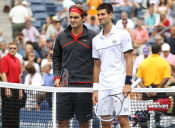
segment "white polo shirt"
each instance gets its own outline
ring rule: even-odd
[[[15,7],[10,10],[9,16],[12,17],[12,23],[16,23],[17,24],[21,23],[25,23],[25,18],[28,17],[29,17],[29,16],[28,12],[26,8],[20,5],[19,5]]]
[[[95,58],[101,60],[101,64],[99,77],[99,81],[98,90],[105,90],[117,88],[123,88],[125,82],[126,70],[126,61],[124,56],[124,52],[134,49],[132,47],[132,43],[131,38],[129,34],[126,30],[121,29],[117,29],[116,26],[113,25],[113,26],[110,33],[106,36],[108,37],[103,36],[103,30],[95,37],[94,37],[92,42],[93,48],[93,58]]]

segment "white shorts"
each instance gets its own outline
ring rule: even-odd
[[[101,113],[102,112],[98,112],[102,114],[100,115],[108,115],[109,113],[109,115],[113,112],[110,110],[114,110],[110,108],[114,107],[114,102],[115,98],[113,97],[108,98],[107,100],[103,101],[105,103],[98,104],[98,106],[103,108],[104,111],[104,109],[106,110]],[[128,95],[129,96],[125,98],[123,102],[123,105],[119,114],[120,115],[130,115],[130,96]],[[112,89],[110,90],[98,90],[98,101],[99,101],[103,98],[109,95],[116,94],[117,94],[120,92],[116,91],[116,89]],[[124,95],[123,94],[119,94],[118,97],[121,99],[119,100],[123,100]]]

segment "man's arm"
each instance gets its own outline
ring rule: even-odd
[[[101,61],[99,59],[95,59],[94,61],[94,65],[93,80],[93,84],[94,82],[93,87],[93,91],[94,89],[92,98],[93,104],[96,104],[98,101],[98,93],[97,88],[99,81],[99,77],[100,71]]]
[[[55,42],[54,47],[52,60],[53,64],[53,68],[54,80],[55,80],[54,84],[57,88],[60,84],[60,77],[61,73],[62,59],[62,49],[60,45],[59,38],[59,36],[58,36]]]
[[[164,78],[158,86],[158,88],[164,88],[164,87],[168,81],[169,78]]]
[[[9,99],[12,95],[11,90],[8,88],[6,88],[5,90],[5,94]],[[6,73],[2,73],[1,76],[3,82],[7,82],[7,78]]]
[[[131,84],[128,84],[126,81],[131,82],[132,77],[133,63],[133,56],[132,51],[127,51],[129,52],[125,52],[124,54],[126,61],[126,78],[125,85],[123,89],[124,95],[126,98],[128,95],[131,91]],[[128,78],[131,77],[131,79]]]

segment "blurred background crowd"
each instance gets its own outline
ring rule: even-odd
[[[62,31],[69,25],[69,21],[68,12],[71,5],[77,4],[81,4],[87,9],[88,13],[87,19],[85,23],[86,27],[95,31],[99,33],[101,29],[98,22],[97,13],[96,9],[99,4],[103,2],[108,2],[113,5],[114,13],[112,21],[114,25],[121,29],[126,29],[130,34],[132,38],[133,42],[134,52],[134,59],[133,78],[136,79],[137,70],[140,64],[143,60],[151,55],[150,47],[156,43],[162,47],[161,56],[169,62],[171,68],[171,72],[172,78],[169,80],[168,85],[175,85],[175,0],[9,0],[8,5],[1,4],[2,8],[0,15],[0,19],[4,19],[4,17],[9,17],[5,20],[0,20],[0,56],[1,58],[8,53],[8,42],[16,42],[18,45],[18,52],[16,55],[19,59],[21,63],[22,71],[22,83],[35,84],[36,86],[36,82],[39,86],[54,86],[52,66],[51,64],[52,62],[53,48],[54,42],[58,34]],[[36,74],[37,77],[31,83],[31,79],[25,77],[28,74]],[[9,22],[10,25],[6,25],[5,27],[3,26]],[[7,0],[2,0],[3,2]],[[31,63],[33,66],[32,68]]]

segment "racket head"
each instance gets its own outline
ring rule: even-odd
[[[95,112],[96,116],[100,119],[99,120],[106,122],[110,122],[111,121],[119,115],[122,109],[122,105],[123,103],[121,99],[116,95],[110,95],[108,96],[103,98],[99,101],[97,103],[94,107]]]
[[[66,69],[64,69],[62,73],[61,80],[61,86],[64,87],[68,87],[69,85],[69,71]]]

